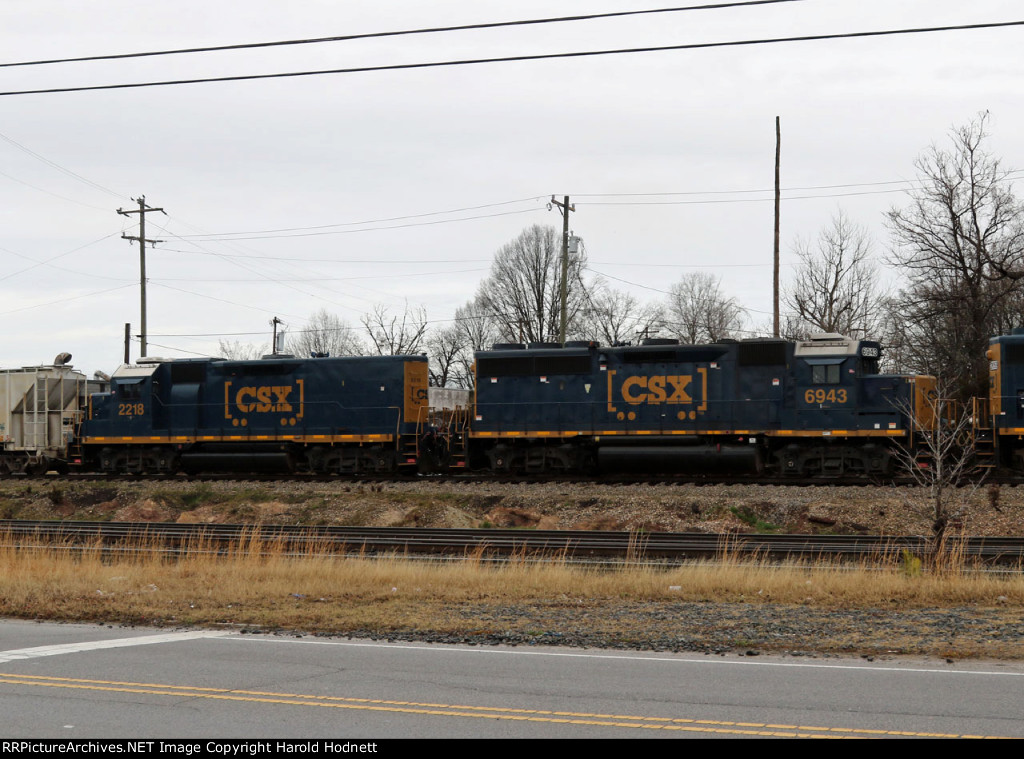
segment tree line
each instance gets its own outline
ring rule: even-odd
[[[814,239],[797,239],[792,246],[798,263],[783,293],[782,337],[799,340],[819,331],[883,341],[885,370],[942,375],[955,398],[965,399],[985,392],[988,366],[985,356],[988,338],[1024,324],[1024,206],[1014,197],[1010,172],[987,148],[988,113],[983,113],[965,125],[951,130],[947,146],[933,145],[914,161],[917,175],[907,206],[892,208],[884,218],[890,241],[880,256],[865,226],[839,211]],[[381,305],[364,315],[358,328],[323,309],[312,315],[307,326],[290,334],[286,348],[295,355],[326,354],[337,355],[429,353],[431,385],[472,388],[473,352],[500,342],[557,343],[561,317],[561,232],[552,226],[533,225],[496,251],[490,272],[451,320],[430,324],[423,306],[393,310]],[[755,324],[746,310],[723,290],[720,278],[702,270],[685,274],[658,299],[645,303],[589,271],[584,245],[569,255],[566,310],[567,338],[616,345],[635,343],[646,337],[668,337],[692,344],[772,334],[771,324]],[[250,358],[266,352],[266,347],[221,341],[221,352],[231,358]],[[882,286],[883,267],[889,267],[899,284],[891,290]]]

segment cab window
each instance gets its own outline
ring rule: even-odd
[[[830,364],[828,365],[816,365],[812,366],[812,384],[840,384],[840,364]]]

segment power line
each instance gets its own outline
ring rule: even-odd
[[[437,270],[425,272],[383,273],[372,275],[367,275],[343,277],[329,277],[301,278],[287,277],[275,279],[272,284],[292,282],[322,282],[327,281],[331,282],[386,278],[390,279],[446,275],[487,271],[487,268],[471,268],[473,269]],[[189,277],[191,278],[151,278],[150,281],[159,282],[204,282],[208,283],[221,282],[246,283],[253,282],[266,282],[266,278],[254,279],[206,279]]]
[[[627,284],[660,293],[666,295],[671,295],[671,292],[612,276],[596,270],[589,266],[585,266],[586,269],[594,273],[622,283]],[[762,314],[766,314],[770,315],[771,312],[762,311],[748,307],[742,307],[747,311]],[[700,269],[705,267],[696,267]]]
[[[273,239],[277,237],[306,236],[282,234],[289,232],[304,232],[428,217],[501,206],[545,199],[541,196],[526,198],[444,211],[431,212],[356,222],[347,222],[301,227],[188,235],[175,235],[180,239],[198,238],[207,241],[224,241],[258,239]],[[907,192],[919,179],[804,186],[783,188],[783,192],[795,192],[813,190],[906,185],[897,189],[795,196],[787,196],[785,200],[826,198]],[[640,197],[665,197],[717,195],[753,194],[773,192],[773,189],[742,189],[734,190],[650,192],[622,193],[576,193],[573,197],[593,198]],[[584,205],[665,205],[763,202],[772,198],[757,198],[751,199],[738,198],[734,199],[681,201],[675,202],[580,201]],[[434,224],[465,221],[524,213],[539,209],[523,209],[525,210],[497,214],[474,216],[430,222]],[[416,226],[421,224],[411,224],[342,231],[350,232],[378,231]],[[286,259],[284,260],[336,262],[332,259]],[[1007,175],[1018,174],[1024,170],[1012,170]],[[376,261],[350,261],[350,263],[372,263]],[[251,256],[251,258],[272,258],[276,257]],[[448,263],[452,261],[436,261],[433,263]],[[407,263],[402,260],[391,263]],[[266,238],[254,235],[269,235]]]
[[[774,188],[757,189],[698,191],[631,192],[627,193],[576,193],[575,197],[646,197],[669,196],[718,195],[761,193],[767,193],[774,192]],[[858,183],[850,183],[826,185],[801,186],[781,188],[785,192],[846,188],[912,184],[918,180],[891,180],[885,181]]]
[[[500,28],[614,18],[621,17],[691,11],[725,9],[740,7],[766,5],[804,1],[800,0],[746,0],[739,2],[722,3],[630,11],[626,11],[509,21],[367,33],[253,43],[246,43],[130,53],[86,56],[67,58],[0,63],[0,68],[17,67],[175,55],[302,45],[402,36]]]
[[[123,200],[123,195],[107,188],[84,177],[35,152],[0,132],[0,138],[11,145],[62,173],[94,188]]]
[[[238,232],[212,233],[208,235],[178,235],[182,238],[196,237],[227,236],[245,234],[270,234],[286,232],[325,229],[346,226],[360,226],[370,224],[383,223],[443,215],[503,206],[526,202],[544,200],[543,196],[534,196],[534,197],[512,200],[442,211],[430,212],[356,222],[347,222],[306,227],[298,227]],[[459,221],[463,219],[455,219],[451,221]]]
[[[7,315],[37,308],[67,303],[72,301],[103,294],[135,286],[134,282],[119,286],[70,297],[62,297],[56,300],[21,307],[5,311],[0,312],[0,315]]]
[[[223,242],[302,237],[322,236],[402,229],[423,226],[429,226],[466,221],[500,217],[542,211],[542,208],[530,208],[521,210],[478,215],[453,219],[445,219],[377,227],[370,227],[359,229],[354,229],[323,231],[297,231],[293,233],[248,235],[244,233],[227,233],[223,235],[213,234],[209,236],[195,236],[203,241],[210,242],[219,241]]]
[[[34,261],[32,265],[14,272],[0,276],[0,282],[27,272],[44,265],[52,265],[52,262],[113,237],[118,233],[109,234],[65,252],[40,261],[14,252],[4,248],[0,249],[17,256]]]
[[[193,240],[182,239],[181,242],[199,249],[203,254],[212,255],[222,258],[229,263],[273,282],[277,280],[280,275],[272,276],[264,274],[255,268],[234,259],[243,257],[238,255],[226,255],[204,250],[200,244]],[[339,303],[302,289],[289,282],[281,282],[284,286],[308,297],[325,301],[333,305],[356,311],[354,307]],[[213,240],[223,245],[227,245],[234,240]],[[168,236],[181,239],[179,236],[173,233],[168,233]],[[194,226],[182,221],[187,226],[197,230]],[[359,298],[360,297],[359,296],[349,296]]]
[[[768,197],[766,198],[744,198],[670,201],[581,201],[580,205],[597,206],[640,206],[647,205],[651,206],[668,205],[699,205],[774,202],[774,198]],[[857,192],[785,196],[782,200],[814,199],[871,195],[902,193],[909,192],[908,187],[899,189],[867,191]]]
[[[221,257],[226,259],[239,258],[250,260],[260,260],[283,261],[291,263],[324,263],[349,265],[354,264],[378,264],[401,265],[405,266],[421,264],[488,263],[492,262],[494,258],[478,259],[357,259],[337,258],[299,258],[284,256],[238,254],[226,253],[217,253],[201,250],[187,250],[170,248],[165,245],[157,252],[174,252]]]
[[[0,91],[0,96],[7,96],[129,89],[207,83],[261,80],[342,74],[411,70],[484,64],[579,58],[613,55],[750,46],[772,44],[849,39],[1024,26],[1024,21],[985,23],[811,35],[658,46],[495,57],[370,66],[264,74],[240,75],[115,84],[8,91]]]
[[[159,287],[223,303],[229,305],[255,310],[266,314],[275,313],[268,309],[244,303],[240,303],[221,298],[200,293],[182,288],[169,285],[156,281],[153,284]],[[284,314],[290,318],[295,318],[301,320],[305,318],[294,315]]]
[[[456,218],[406,224],[350,230],[339,230],[332,232],[316,230],[331,230],[341,227],[358,226],[457,213],[470,210],[476,210],[538,200],[540,196],[520,200],[516,200],[446,211],[432,212],[358,222],[347,222],[323,225],[262,230],[186,235],[178,235],[180,239],[200,238],[206,241],[224,241],[258,239],[271,239],[275,237],[312,236],[319,234],[335,234],[396,229],[417,226],[432,225],[527,213],[544,209],[542,207]],[[309,233],[296,235],[286,234],[291,232]],[[267,235],[264,237],[252,237],[247,235]]]
[[[211,354],[192,351],[183,348],[150,342],[149,345],[174,351],[181,353],[185,353],[196,356],[206,358],[214,357]],[[132,336],[132,340],[140,343],[140,339],[136,336]]]
[[[68,202],[95,210],[104,211],[108,209],[79,201],[42,188],[13,176],[4,172],[0,171],[0,175],[14,182],[51,196],[62,200]]]

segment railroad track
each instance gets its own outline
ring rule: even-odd
[[[529,475],[474,473],[417,475],[393,474],[366,474],[346,475],[298,473],[294,474],[278,473],[184,474],[114,474],[51,472],[37,475],[17,474],[0,476],[0,482],[18,482],[29,484],[103,482],[272,482],[363,484],[430,482],[521,484],[559,484],[576,485],[587,484],[631,486],[638,485],[765,485],[811,487],[916,485],[910,477],[891,477],[884,480],[859,476],[806,478],[791,476],[767,477],[706,474],[650,475]],[[1021,484],[1013,479],[998,480],[990,477],[985,480],[991,484]]]
[[[923,556],[932,550],[931,541],[925,536],[796,535],[610,532],[561,530],[450,529],[214,524],[79,522],[0,520],[0,546],[16,546],[35,541],[72,550],[133,551],[158,551],[176,555],[199,551],[224,553],[249,546],[298,556],[324,552],[365,555],[403,555],[503,561],[515,558],[607,563],[642,562],[677,564],[696,559],[755,556],[774,561],[827,559],[860,561],[904,555]],[[1024,537],[974,537],[950,541],[941,549],[949,554],[988,565],[1024,566]]]

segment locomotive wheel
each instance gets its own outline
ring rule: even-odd
[[[499,446],[487,452],[491,470],[494,471],[510,471],[512,459],[512,452],[507,446]]]

